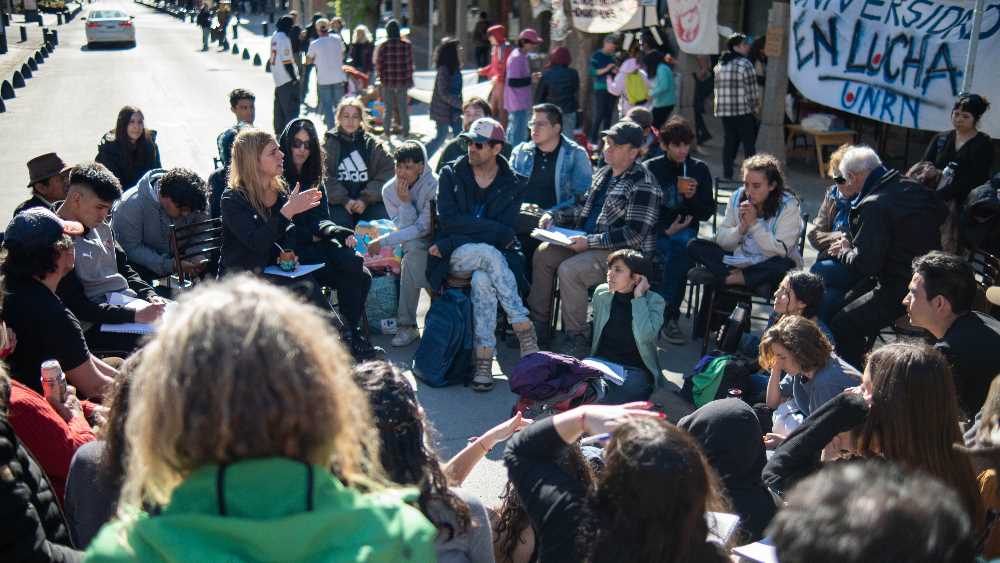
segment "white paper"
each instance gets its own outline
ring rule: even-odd
[[[739,561],[744,561],[756,563],[778,563],[778,560],[775,547],[765,541],[758,542],[736,547],[732,549],[733,553],[741,557]]]
[[[563,246],[570,246],[572,243],[571,238],[575,236],[585,236],[586,232],[556,227],[551,227],[548,229],[535,228],[531,233],[531,237],[541,241]]]
[[[265,274],[289,278],[296,278],[304,276],[324,267],[325,264],[312,264],[306,265],[302,264],[298,265],[296,269],[291,271],[286,271],[282,270],[277,266],[270,266],[264,269]]]
[[[709,530],[708,539],[724,545],[728,542],[736,530],[740,521],[740,517],[737,514],[717,512],[706,512],[705,517]]]
[[[137,334],[150,334],[155,332],[155,325],[148,323],[102,323],[100,331],[110,333]],[[126,308],[132,310],[136,310],[151,304],[147,301],[117,292],[108,294],[108,303],[112,305],[124,306]],[[177,304],[168,300],[166,307],[168,310]]]
[[[588,357],[581,361],[585,365],[601,372],[604,378],[610,382],[620,386],[624,384],[626,376],[624,366],[607,360],[595,357]]]
[[[739,268],[751,266],[754,263],[752,259],[748,257],[740,255],[725,255],[723,258],[723,263],[726,265]]]

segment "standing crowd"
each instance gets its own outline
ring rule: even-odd
[[[977,124],[990,105],[981,95],[962,94],[951,111],[955,130],[936,136],[922,163],[905,173],[889,168],[870,146],[844,146],[830,165],[832,184],[810,230],[779,159],[753,151],[761,100],[746,37],[734,34],[714,70],[715,110],[725,126],[724,176],[733,176],[737,147],[744,147],[740,182],[718,221],[713,174],[691,150],[708,132],[674,114],[672,58],[638,42],[620,60],[614,36],[591,59],[598,155],[576,140],[578,83],[564,48],[554,49],[545,72],[532,72],[528,56],[542,41],[530,28],[509,45],[503,26],[485,26],[491,49],[477,52],[494,87],[489,100],[461,98],[462,47],[448,38],[439,47],[432,114],[439,131],[430,146],[407,138],[392,149],[371,131],[368,110],[358,97],[345,95],[344,44],[319,17],[314,42],[296,51],[292,37],[309,36],[284,16],[273,39],[275,134],[254,126],[256,94],[235,88],[227,100],[236,122],[217,137],[219,166],[206,180],[183,168],[163,168],[156,138],[138,107],[124,107],[93,161],[69,166],[54,152],[28,161],[30,198],[17,208],[3,235],[0,316],[0,559],[41,561],[252,560],[595,562],[727,561],[744,544],[766,538],[780,561],[913,561],[966,563],[1000,556],[997,438],[1000,426],[1000,321],[990,314],[1000,262],[964,230],[961,218],[982,186],[998,190]],[[414,367],[446,332],[419,331],[417,310],[422,290],[434,295],[428,317],[464,294],[470,358],[458,371],[472,392],[492,392],[498,334],[516,340],[522,359],[510,375],[512,391],[529,364],[556,374],[540,383],[571,396],[537,422],[517,411],[446,460],[434,452],[417,384],[432,374],[382,362],[363,325],[372,274],[356,247],[355,226],[374,219],[390,219],[397,229],[369,241],[366,252],[401,248],[396,347],[418,344]],[[696,410],[672,424],[649,399],[667,385],[659,358],[689,339],[678,323],[683,303],[699,301],[695,337],[708,339],[730,313],[764,299],[774,306],[763,332],[739,335],[739,351],[705,357],[690,373]],[[412,83],[412,47],[390,21],[387,40],[371,53],[386,105],[386,134],[397,112],[404,137],[409,131],[406,90]],[[502,442],[509,483],[499,506],[489,506],[460,487],[478,463]],[[298,115],[303,69],[315,66],[326,133]],[[607,366],[616,376],[590,378],[595,393],[575,392],[582,357]],[[208,243],[188,253],[177,241],[188,227]],[[749,367],[739,384],[727,372],[738,355]],[[738,515],[735,532],[721,532],[719,512]],[[806,239],[820,254],[808,270],[802,253]]]

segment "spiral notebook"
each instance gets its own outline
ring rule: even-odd
[[[101,325],[101,331],[109,333],[132,334],[143,335],[155,332],[155,324],[139,323],[105,323]],[[142,299],[135,298],[119,293],[113,293],[109,295],[108,303],[112,305],[119,305],[129,309],[135,310],[150,303]],[[167,304],[167,311],[174,306],[176,302],[170,301]]]

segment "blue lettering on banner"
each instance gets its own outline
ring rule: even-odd
[[[962,86],[973,16],[972,3],[959,0],[792,0],[792,17],[790,29],[789,77],[806,97],[827,105],[883,122],[909,127],[942,130],[950,128],[950,109]],[[1000,75],[986,62],[989,55],[1000,52],[1000,0],[987,0],[983,15],[978,56],[981,62],[975,77],[975,90],[985,93],[1000,91]],[[995,136],[1000,132],[1000,117],[989,116],[985,130]],[[829,88],[837,81],[840,88]]]

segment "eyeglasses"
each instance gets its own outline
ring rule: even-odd
[[[296,149],[303,149],[301,148],[309,149],[309,141],[304,141],[297,139],[292,139],[291,144],[291,148]]]
[[[837,176],[833,178],[834,182],[838,185],[841,185],[846,184],[847,180],[842,176]]]
[[[547,127],[551,125],[550,123],[543,121],[535,121],[533,120],[528,122],[528,127],[530,128],[543,127]]]

